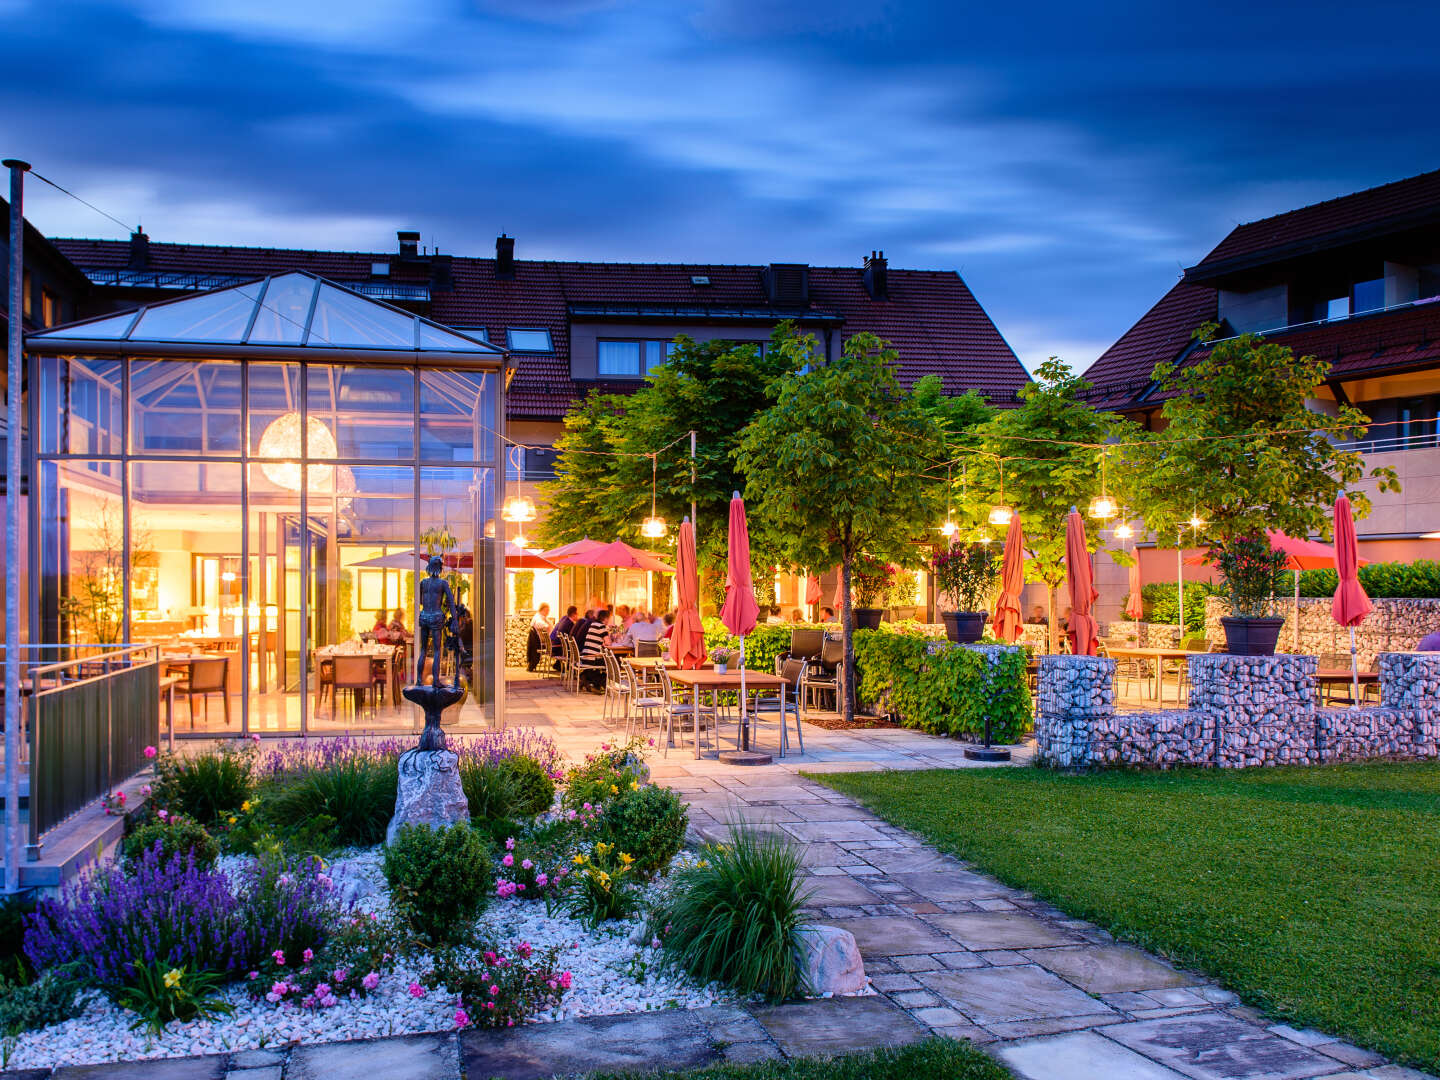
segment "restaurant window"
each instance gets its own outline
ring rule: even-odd
[[[508,349],[519,352],[544,353],[553,352],[553,348],[550,333],[547,329],[507,329]]]

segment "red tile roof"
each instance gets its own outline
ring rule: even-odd
[[[1273,251],[1278,253],[1298,245],[1313,244],[1357,230],[1399,224],[1416,215],[1440,212],[1440,169],[1238,226],[1197,265],[1201,268],[1239,258]]]
[[[428,316],[453,327],[486,327],[492,342],[505,345],[505,328],[546,327],[551,333],[555,355],[518,354],[508,402],[511,416],[558,420],[573,400],[595,384],[577,382],[570,377],[568,305],[580,302],[658,305],[768,306],[761,265],[639,264],[516,260],[514,279],[496,279],[493,260],[455,256],[451,262],[454,290],[433,291]],[[870,330],[891,343],[900,352],[902,381],[909,383],[929,373],[940,375],[949,394],[976,388],[997,404],[1010,402],[1029,376],[959,275],[948,271],[888,270],[889,301],[873,301],[865,290],[860,268],[809,267],[811,312],[842,317],[841,335]],[[370,280],[372,262],[389,261],[392,281],[426,281],[430,270],[425,262],[406,263],[393,253],[363,253],[150,243],[148,269],[260,275],[298,268],[340,281]],[[129,242],[59,238],[54,244],[82,269],[120,268],[128,265]],[[605,388],[632,391],[639,384],[625,383]],[[694,276],[708,276],[710,285],[693,285]]]
[[[1085,378],[1094,384],[1088,398],[1099,407],[1116,408],[1132,403],[1151,385],[1150,375],[1157,363],[1176,360],[1188,348],[1197,327],[1217,317],[1216,290],[1178,282],[1085,372]]]

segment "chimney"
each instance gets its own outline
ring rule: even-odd
[[[515,275],[514,248],[515,240],[502,233],[496,240],[495,277],[499,279],[513,279]]]
[[[408,231],[402,230],[397,232],[397,236],[399,248],[399,255],[402,260],[419,260],[419,243],[420,235],[418,231]]]
[[[863,279],[866,290],[873,300],[888,300],[888,279],[887,274],[888,264],[883,251],[873,251],[865,261]]]
[[[149,264],[149,236],[142,230],[137,229],[130,237],[128,268],[134,270],[146,269]]]
[[[808,285],[808,264],[771,264],[764,272],[764,281],[767,297],[771,304],[779,306],[803,306],[809,304]]]

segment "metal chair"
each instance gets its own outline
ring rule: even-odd
[[[658,641],[651,639],[641,639],[636,641],[635,646],[635,654],[636,658],[652,658],[661,656],[661,649]]]
[[[371,658],[366,654],[350,655],[337,654],[333,657],[334,663],[334,676],[331,702],[332,708],[331,715],[334,720],[336,711],[336,702],[340,688],[355,691],[357,715],[361,702],[369,701],[369,692],[375,688]]]
[[[676,718],[683,720],[688,718],[692,723],[694,756],[700,758],[700,734],[707,722],[712,729],[716,720],[716,709],[699,704],[697,689],[695,702],[684,704],[677,704],[668,670],[661,666],[659,670],[665,703],[662,726],[662,737],[664,741],[663,756],[668,757],[668,750],[673,741]],[[682,747],[684,729],[682,725]]]
[[[228,684],[229,660],[223,657],[192,660],[189,665],[188,679],[177,688],[187,695],[192,727],[194,727],[194,700],[199,695],[205,707],[205,718],[208,725],[208,696],[219,692],[222,696],[226,726],[231,724]]]
[[[802,659],[790,659],[785,661],[778,673],[788,683],[782,710],[782,691],[778,688],[757,691],[752,712],[752,723],[757,726],[764,714],[777,715],[780,723],[780,756],[784,757],[788,748],[787,731],[787,718],[793,715],[801,754],[804,755],[803,736],[801,723],[803,715],[802,697],[804,681],[809,665]]]
[[[602,723],[611,717],[612,701],[615,709],[622,710],[628,726],[630,702],[633,686],[622,671],[617,658],[609,648],[602,650],[602,660],[606,677],[602,710]]]
[[[667,709],[663,680],[651,667],[638,669],[628,660],[615,658],[631,688],[631,695],[626,720],[626,739],[635,735],[635,720],[639,718],[641,734],[647,729],[654,712]]]
[[[826,638],[825,630],[815,628],[796,628],[791,631],[791,641],[788,653],[784,655],[784,659],[797,659],[808,662],[821,656]]]

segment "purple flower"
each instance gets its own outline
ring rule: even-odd
[[[380,975],[373,971],[366,974],[361,981],[363,988],[367,991],[373,991],[378,985],[380,981]]]
[[[516,845],[515,839],[511,837],[506,840],[505,844],[507,851],[513,851]]]
[[[412,981],[407,990],[411,997],[418,999],[424,997],[426,992],[424,988],[416,981]]]

